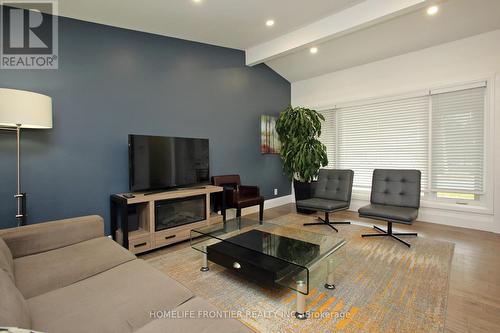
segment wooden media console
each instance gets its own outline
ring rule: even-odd
[[[111,232],[113,239],[129,250],[134,253],[140,253],[189,239],[191,230],[212,224],[222,222],[222,216],[211,212],[211,194],[224,191],[222,187],[207,185],[195,187],[177,189],[168,191],[148,193],[133,193],[133,197],[125,197],[128,193],[115,194],[110,196],[111,221]]]

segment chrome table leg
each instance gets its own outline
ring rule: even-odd
[[[297,281],[297,310],[295,313],[296,318],[300,320],[304,320],[307,319],[306,306],[306,295],[303,293],[307,292],[307,286],[305,282],[303,281]]]
[[[207,250],[205,246],[204,245],[202,256],[203,254],[202,261],[202,268],[201,266],[200,271],[205,272],[209,271],[208,262],[207,254]]]

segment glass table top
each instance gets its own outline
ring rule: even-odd
[[[265,223],[261,224],[257,221],[245,218],[238,218],[198,229],[191,230],[191,244],[192,248],[203,253],[207,253],[211,246],[216,246],[223,251],[238,253],[244,251],[244,255],[249,261],[258,260],[259,265],[274,272],[275,283],[295,290],[298,282],[306,283],[307,288],[301,292],[309,294],[309,283],[311,271],[317,266],[328,261],[323,259],[329,258],[346,243],[345,239],[339,237],[335,234],[327,235],[279,224]]]

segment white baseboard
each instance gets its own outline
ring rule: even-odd
[[[294,196],[292,194],[290,195],[284,196],[276,198],[266,200],[264,205],[264,209],[268,209],[295,202]],[[246,208],[242,209],[242,216],[251,214],[256,213],[260,210],[258,206],[253,206]],[[228,219],[236,217],[236,210],[234,209],[228,209],[226,213]]]
[[[418,221],[427,222],[437,224],[459,227],[485,231],[497,233],[500,233],[499,227],[494,218],[494,215],[468,212],[451,211],[437,208],[421,207],[419,210]],[[369,204],[369,201],[353,199],[349,210],[355,212],[361,207]]]

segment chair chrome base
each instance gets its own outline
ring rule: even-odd
[[[318,220],[322,222],[310,223],[304,223],[303,226],[320,225],[326,225],[330,227],[337,232],[339,230],[332,225],[342,225],[351,224],[351,222],[339,222],[341,221],[330,222],[328,213],[325,213],[325,218],[318,217]]]
[[[392,228],[392,222],[388,222],[388,230],[386,231],[376,226],[372,226],[378,231],[382,233],[374,234],[363,234],[362,237],[390,237],[402,243],[408,247],[412,246],[407,242],[403,240],[396,236],[418,236],[418,234],[416,233],[393,233]]]

